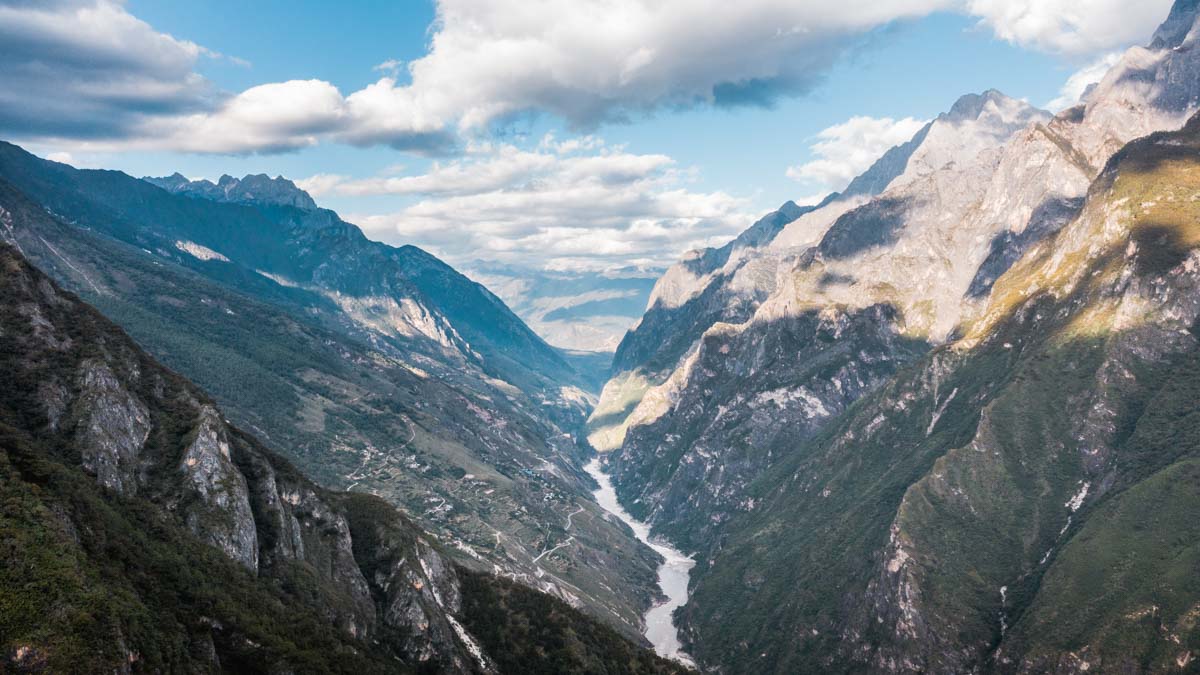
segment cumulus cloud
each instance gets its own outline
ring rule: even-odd
[[[396,213],[349,216],[373,236],[388,241],[415,243],[455,262],[483,258],[509,262],[586,269],[604,269],[616,264],[659,264],[674,260],[683,250],[725,242],[750,223],[744,200],[722,192],[699,192],[688,188],[691,175],[665,156],[633,154],[593,138],[543,142],[535,148],[521,148],[508,144],[486,144],[472,148],[464,158],[434,165],[424,174],[360,179],[321,175],[296,182],[317,194],[390,194],[411,196],[414,202]]]
[[[865,171],[889,149],[910,140],[927,122],[909,117],[901,119],[856,116],[842,123],[826,128],[817,134],[816,141],[810,148],[816,159],[788,168],[787,176],[812,188],[822,190],[821,195],[844,189],[851,180]]]
[[[334,85],[318,80],[295,80],[256,86],[226,100],[216,110],[155,120],[145,126],[152,144],[182,151],[227,153],[274,152],[295,149],[316,144],[321,136],[339,129],[348,114],[345,101]]]
[[[1090,87],[1100,82],[1111,68],[1120,60],[1122,53],[1118,51],[1107,54],[1081,68],[1070,76],[1060,90],[1058,97],[1048,103],[1046,107],[1053,112],[1057,112],[1073,106],[1081,102]]]
[[[1136,43],[1147,42],[1155,29],[1166,17],[1174,0],[1140,0],[1136,3],[1125,0],[967,0],[967,11],[976,16],[1000,38],[1021,46],[1065,55],[1093,55],[1099,52]]]

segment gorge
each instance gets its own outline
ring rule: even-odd
[[[610,478],[604,471],[601,458],[595,458],[585,466],[586,471],[600,486],[593,494],[599,505],[629,527],[639,540],[654,550],[663,560],[657,571],[659,587],[665,599],[652,605],[644,616],[645,629],[644,634],[659,655],[676,660],[687,665],[695,666],[690,657],[683,651],[673,617],[675,611],[687,603],[690,572],[696,563],[691,558],[663,541],[651,538],[649,525],[637,520],[624,509],[619,502]]]

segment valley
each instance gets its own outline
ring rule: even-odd
[[[312,78],[244,85],[281,68],[266,52],[253,63],[224,49],[255,44],[198,6],[186,22],[207,17],[206,47],[152,28],[182,10],[103,0],[0,4],[0,135],[0,215],[0,673],[394,673],[470,675],[1144,675],[1200,673],[1200,0],[1147,3],[850,3],[476,3],[447,0],[394,8],[385,39],[305,44],[323,62]],[[351,2],[288,17],[309,30],[352,12]],[[352,58],[370,58],[373,84],[346,70]]]

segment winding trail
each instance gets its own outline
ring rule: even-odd
[[[652,607],[645,615],[645,636],[652,644],[657,654],[695,668],[695,662],[683,651],[677,629],[673,622],[673,612],[687,602],[689,575],[696,562],[688,556],[663,541],[651,538],[649,525],[637,520],[620,505],[610,478],[602,470],[599,458],[595,458],[584,468],[601,486],[593,495],[600,506],[628,525],[634,532],[637,538],[660,554],[664,560],[658,570],[659,585],[667,600]]]

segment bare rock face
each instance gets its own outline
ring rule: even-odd
[[[204,507],[191,510],[187,516],[188,524],[197,535],[222,549],[227,555],[254,571],[258,565],[258,547],[256,526],[250,506],[246,480],[233,464],[227,430],[216,409],[210,405],[203,405],[200,411],[194,439],[185,451],[180,467],[188,483],[201,497]]]
[[[80,393],[75,404],[81,416],[76,438],[82,453],[82,464],[102,485],[119,493],[133,495],[137,492],[142,465],[141,451],[150,432],[151,424],[149,412],[146,405],[132,395],[107,364],[97,359],[91,359],[80,364],[78,383]],[[51,419],[58,417],[59,403],[49,398],[48,415]]]

